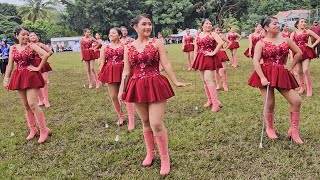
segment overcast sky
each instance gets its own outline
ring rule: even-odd
[[[0,0],[0,3],[7,3],[11,4],[20,5],[24,4],[24,2],[19,0]]]

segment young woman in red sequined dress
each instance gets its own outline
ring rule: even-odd
[[[245,56],[249,58],[253,58],[254,52],[254,50],[256,43],[261,39],[265,37],[261,34],[261,29],[262,29],[260,24],[258,23],[257,22],[254,26],[255,30],[255,32],[251,33],[249,36],[249,47],[244,53]]]
[[[195,55],[195,59],[192,67],[196,70],[199,70],[201,78],[204,83],[204,87],[207,98],[207,102],[204,105],[205,108],[212,106],[212,112],[218,112],[222,106],[221,102],[218,100],[216,88],[213,81],[215,76],[215,70],[219,72],[219,69],[223,67],[221,62],[217,55],[217,54],[224,43],[220,36],[216,33],[212,31],[212,24],[209,19],[205,19],[202,23],[202,28],[203,32],[202,32],[196,37],[195,44],[195,49],[194,51]]]
[[[219,26],[215,26],[214,30],[221,38],[227,44],[225,48],[221,48],[217,54],[216,55],[221,62],[223,67],[218,70],[217,69],[215,74],[216,82],[216,89],[219,90],[221,89],[220,84],[220,77],[222,77],[223,83],[223,87],[224,91],[228,91],[227,78],[227,74],[226,69],[227,71],[227,61],[229,61],[229,59],[226,53],[226,51],[229,47],[231,44],[231,42],[221,33],[221,29]]]
[[[45,83],[40,71],[43,68],[49,57],[49,54],[35,43],[29,43],[29,31],[25,28],[19,28],[15,30],[15,35],[19,42],[18,44],[13,45],[10,50],[9,61],[4,79],[3,84],[8,90],[18,90],[20,97],[25,108],[25,113],[30,132],[27,138],[26,137],[27,141],[34,139],[38,132],[36,125],[36,120],[40,130],[40,137],[38,141],[40,143],[45,142],[51,134],[51,130],[47,127],[44,114],[38,104],[38,99],[39,89],[44,87]],[[41,57],[41,62],[38,67],[33,66],[34,62],[34,58],[37,53]],[[12,74],[13,66],[14,61],[17,64],[15,69]]]
[[[101,50],[100,59],[100,69],[98,77],[99,81],[103,83],[108,83],[108,90],[110,95],[113,102],[113,105],[119,117],[117,125],[122,125],[124,120],[124,114],[121,114],[119,101],[118,98],[119,88],[120,86],[124,63],[123,64],[124,46],[120,41],[121,36],[122,38],[122,33],[119,28],[112,28],[109,32],[109,39],[111,43],[107,45],[102,46]],[[129,122],[128,127],[129,132],[134,129],[134,103],[126,103],[128,115]]]
[[[320,37],[312,31],[311,30],[307,30],[305,29],[306,23],[305,19],[300,19],[294,24],[298,31],[292,32],[290,37],[302,51],[302,57],[298,63],[297,66],[297,70],[299,78],[300,84],[300,88],[299,93],[304,93],[305,87],[304,82],[306,81],[307,92],[307,96],[312,96],[312,85],[311,80],[310,63],[311,59],[316,58],[316,54],[314,50],[313,49],[320,41]],[[312,36],[317,40],[311,45],[308,44],[309,38],[311,36]]]
[[[183,53],[184,51],[187,55],[187,62],[188,70],[190,71],[192,69],[192,65],[193,57],[194,46],[193,41],[194,43],[194,38],[191,34],[190,36],[190,29],[187,28],[185,31],[186,31],[186,35],[183,36],[182,43],[182,47]]]
[[[288,137],[292,138],[298,145],[303,143],[299,136],[299,128],[301,105],[302,101],[300,95],[294,90],[299,86],[291,71],[298,62],[301,57],[302,53],[292,40],[288,38],[283,38],[279,36],[280,28],[277,18],[273,17],[269,17],[262,20],[261,26],[266,30],[266,37],[260,40],[256,45],[253,59],[254,71],[250,78],[248,83],[250,86],[259,88],[264,101],[267,95],[267,86],[269,86],[265,115],[266,127],[266,132],[268,137],[273,140],[278,138],[274,129],[274,119],[275,97],[274,92],[276,88],[287,100],[290,104],[289,113],[290,128],[288,131]],[[286,66],[287,59],[289,52],[289,48],[295,53],[293,62],[290,67]],[[259,63],[262,58],[263,60],[263,64]]]
[[[143,133],[147,150],[147,154],[145,159],[142,164],[145,166],[151,166],[155,157],[154,138],[155,140],[159,151],[161,162],[161,167],[160,174],[163,176],[169,174],[170,170],[170,163],[168,147],[168,138],[167,131],[164,124],[164,118],[167,99],[175,95],[167,78],[161,75],[159,69],[159,63],[161,63],[168,76],[177,87],[190,85],[187,83],[182,83],[178,81],[172,70],[171,64],[168,60],[166,51],[164,45],[161,41],[154,38],[150,38],[152,31],[152,23],[150,19],[147,15],[140,15],[132,20],[132,26],[137,33],[138,39],[126,46],[124,52],[124,63],[123,80],[122,80],[119,92],[119,98],[127,102],[131,102],[135,103],[137,111],[143,124]],[[132,73],[132,76],[128,79],[128,78]]]
[[[229,47],[230,52],[232,56],[232,66],[236,68],[237,66],[238,68],[238,59],[236,53],[237,53],[237,49],[240,47],[239,42],[241,39],[241,35],[236,32],[235,28],[231,27],[229,33],[228,31],[227,38],[231,41],[231,45]]]
[[[94,51],[101,45],[100,42],[91,36],[91,31],[88,29],[84,29],[84,36],[80,39],[81,53],[82,57],[81,58],[82,61],[85,61],[87,69],[87,73],[89,85],[90,90],[92,87],[92,76],[94,77],[96,85],[96,89],[100,87],[100,83],[99,82],[94,68],[95,62],[94,60],[96,59],[95,56]],[[97,43],[98,44],[94,47],[92,47],[93,42]]]
[[[48,87],[49,77],[48,72],[52,71],[52,69],[49,63],[50,62],[46,62],[44,66],[41,70],[40,72],[41,72],[44,79],[45,83],[44,87],[40,89],[38,99],[39,100],[38,105],[40,106],[44,105],[47,109],[48,107],[49,109],[50,105],[48,97]],[[37,36],[34,32],[31,32],[29,36],[30,42],[35,43],[44,50],[51,56],[53,53],[51,49],[44,44],[39,42],[39,38]],[[33,66],[37,66],[36,67],[41,63],[41,59],[39,55],[37,54],[36,53]]]

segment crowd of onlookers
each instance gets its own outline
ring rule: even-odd
[[[9,55],[10,45],[8,45],[8,40],[7,38],[3,38],[1,41],[0,48],[0,66],[1,74],[4,76],[6,68],[8,64]]]

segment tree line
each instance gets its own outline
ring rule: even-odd
[[[146,0],[142,1],[122,0],[30,0],[25,0],[26,4],[20,7],[4,3],[0,3],[0,36],[11,33],[14,28],[21,25],[26,26],[40,34],[43,40],[47,40],[52,37],[63,36],[81,35],[84,28],[89,28],[104,35],[108,33],[109,29],[113,27],[128,26],[131,19],[138,14],[145,13],[151,15],[154,25],[155,33],[162,32],[165,34],[175,33],[186,28],[197,28],[201,26],[202,19],[207,18],[211,19],[214,24],[222,26],[225,29],[232,26],[239,30],[246,31],[250,31],[253,24],[263,17],[277,14],[279,11],[283,11],[295,9],[314,9],[320,6],[320,1],[308,0]],[[133,29],[129,30],[132,34]]]

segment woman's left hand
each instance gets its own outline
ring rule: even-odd
[[[37,67],[30,65],[26,68],[30,71],[38,71],[41,70]]]
[[[191,83],[187,83],[178,82],[174,83],[175,85],[175,86],[179,87],[183,87],[191,85]]]
[[[215,54],[213,51],[211,52],[205,52],[204,56],[214,56]]]

